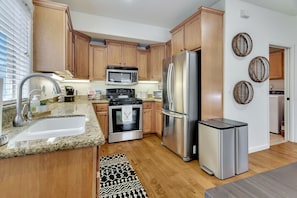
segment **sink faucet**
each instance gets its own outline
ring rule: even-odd
[[[29,79],[35,77],[40,77],[45,78],[52,82],[53,83],[56,94],[60,94],[61,92],[61,90],[58,84],[55,80],[48,76],[40,73],[32,73],[27,76],[19,83],[17,92],[18,91],[16,103],[16,115],[13,121],[13,126],[16,127],[20,127],[24,125],[24,119],[22,109],[22,104],[21,102],[22,98],[22,89],[25,82]]]

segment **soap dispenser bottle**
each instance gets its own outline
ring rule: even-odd
[[[40,105],[40,101],[38,97],[38,95],[34,95],[31,101],[30,102],[30,110],[32,114],[40,112],[39,111]]]

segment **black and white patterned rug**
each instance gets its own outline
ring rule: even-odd
[[[138,178],[134,170],[130,164],[128,159],[125,154],[115,154],[113,155],[100,157],[100,198],[147,198],[148,196],[146,192]]]

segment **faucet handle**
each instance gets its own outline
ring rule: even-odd
[[[26,108],[29,113],[30,109],[29,111],[29,106],[26,102],[23,106],[21,113],[21,114],[24,119],[25,112]]]
[[[32,119],[32,113],[30,109],[30,107],[28,103],[25,103],[23,106],[23,110],[22,108],[21,114],[23,117],[23,119],[26,114],[27,121],[31,121]],[[27,109],[27,113],[26,111]]]

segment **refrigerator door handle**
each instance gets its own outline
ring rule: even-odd
[[[170,112],[162,110],[162,113],[168,116],[177,118],[182,119],[184,118],[184,116],[180,114]]]
[[[170,63],[169,66],[167,80],[167,88],[168,102],[170,103],[169,105],[171,106],[173,102],[172,93],[172,77],[173,63]]]

